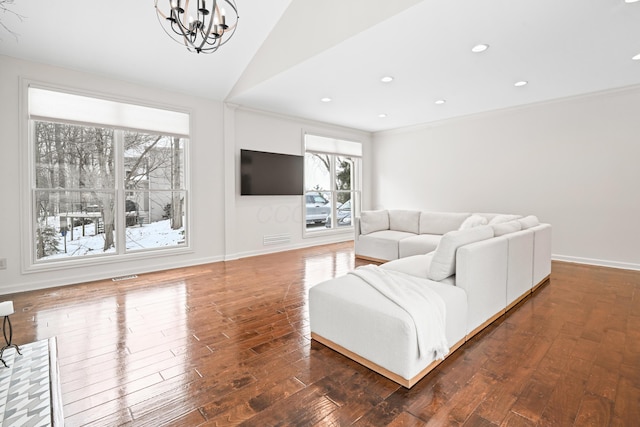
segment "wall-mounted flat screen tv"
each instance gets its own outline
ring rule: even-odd
[[[240,164],[241,180],[241,195],[304,195],[304,157],[301,156],[241,149],[241,160]]]

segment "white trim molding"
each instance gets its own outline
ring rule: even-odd
[[[640,264],[636,263],[631,263],[607,260],[604,260],[589,258],[552,254],[552,260],[560,261],[565,262],[592,265],[613,268],[631,270],[635,270],[640,271]]]

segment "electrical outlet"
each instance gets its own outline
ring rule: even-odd
[[[7,267],[7,262],[6,258],[0,258],[0,270],[8,268]]]

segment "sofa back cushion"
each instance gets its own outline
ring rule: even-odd
[[[478,226],[472,228],[448,232],[443,236],[434,253],[428,275],[428,278],[435,281],[440,281],[455,274],[456,264],[456,253],[458,248],[465,245],[479,241],[489,239],[495,235],[491,226]]]
[[[389,215],[387,210],[379,210],[375,211],[362,211],[360,219],[360,230],[363,235],[378,231],[387,230],[389,229]]]
[[[533,215],[530,215],[525,217],[518,220],[520,223],[522,227],[522,229],[526,229],[534,227],[540,224],[539,221],[537,217]]]
[[[420,211],[406,210],[389,210],[389,229],[394,230],[419,234]]]
[[[450,231],[458,230],[465,219],[469,217],[470,213],[459,213],[437,212],[421,212],[419,222],[420,234],[430,234],[443,235]]]
[[[508,222],[502,222],[495,224],[491,225],[493,229],[495,238],[497,237],[522,230],[522,224],[517,220],[513,220]]]
[[[521,218],[521,216],[520,215],[498,214],[489,220],[489,225],[491,225],[503,223],[515,220]]]

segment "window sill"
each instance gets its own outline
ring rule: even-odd
[[[148,259],[159,259],[179,255],[189,254],[195,252],[188,246],[159,250],[151,250],[125,254],[102,255],[90,258],[47,261],[26,266],[22,270],[22,274],[38,273],[96,266],[101,266],[119,264],[125,262]]]
[[[325,236],[354,234],[354,227],[342,227],[335,229],[325,229],[327,228],[319,229],[307,230],[306,227],[303,231],[303,238],[314,238],[321,237]]]

